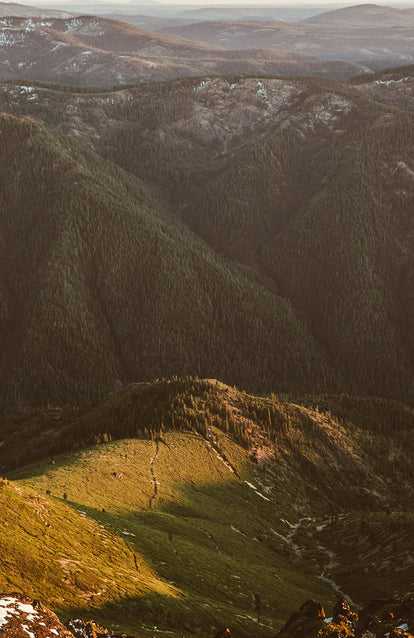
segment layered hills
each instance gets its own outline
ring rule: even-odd
[[[196,42],[173,35],[157,34],[125,23],[93,16],[80,16],[66,19],[16,18],[10,17],[0,19],[0,68],[2,77],[28,79],[94,85],[169,79],[177,77],[194,76],[204,72],[223,73],[239,72],[253,74],[319,75],[337,77],[349,77],[367,69],[356,64],[342,61],[326,61],[297,52],[289,53],[263,49],[239,52],[230,51],[223,47]]]
[[[69,18],[71,14],[68,12],[55,9],[43,9],[29,5],[25,5],[20,3],[8,2],[0,2],[0,17],[7,16],[31,17],[52,18]]]
[[[33,50],[33,65],[53,51],[54,75],[71,81],[122,82],[126,76],[115,61],[135,70],[134,81],[146,77],[137,61],[144,60],[156,80],[204,68],[199,77],[95,88],[14,79],[0,82],[0,473],[0,633],[11,631],[40,635],[68,635],[61,621],[77,636],[137,634],[142,638],[217,637],[254,638],[305,636],[410,637],[413,586],[414,414],[414,132],[411,66],[360,76],[347,82],[315,77],[276,77],[248,75],[240,53],[93,17],[60,20],[4,18],[2,36],[11,76]],[[242,66],[243,74],[215,75],[218,65],[225,61]],[[256,65],[280,55],[262,50],[247,52]],[[322,605],[334,606],[333,618],[327,619]],[[76,60],[79,52],[87,62],[79,72]],[[38,599],[51,608],[60,622],[39,604]],[[50,61],[41,71],[50,79]]]
[[[347,391],[412,401],[413,383],[413,269],[411,113],[386,106],[363,95],[361,84],[350,86],[319,80],[271,80],[235,77],[222,79],[209,78],[92,94],[45,87],[2,86],[3,110],[33,117],[89,144],[96,152],[122,166],[119,170],[79,143],[29,122],[4,117],[2,139],[11,161],[3,167],[4,298],[3,327],[14,325],[14,338],[3,340],[2,371],[4,394],[21,406],[69,401],[81,402],[123,383],[172,373],[199,373],[261,391]],[[55,196],[56,174],[61,182]],[[45,164],[43,154],[53,158]]]
[[[410,27],[414,26],[414,13],[412,8],[406,9],[400,9],[388,6],[366,3],[325,12],[320,14],[309,17],[305,21],[309,23],[320,22],[327,22],[336,24],[352,26],[385,27]]]
[[[191,25],[165,27],[162,32],[168,34],[176,34],[186,38],[234,49],[269,48],[285,51],[306,53],[324,59],[339,59],[365,65],[372,69],[379,69],[413,62],[412,41],[414,25],[412,12],[373,5],[361,5],[316,16],[302,22],[293,22],[254,20],[230,20],[197,22]]]

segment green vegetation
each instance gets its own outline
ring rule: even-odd
[[[235,636],[272,636],[294,609],[311,595],[331,606],[338,594],[321,577],[329,562],[328,548],[344,558],[339,567],[328,573],[359,602],[365,602],[362,582],[368,583],[379,596],[387,593],[391,577],[395,589],[410,587],[406,569],[376,574],[375,567],[384,550],[384,534],[366,533],[362,547],[366,554],[361,564],[350,566],[358,521],[376,522],[383,508],[390,510],[389,518],[402,526],[397,539],[402,565],[410,549],[411,527],[405,513],[412,505],[412,460],[396,438],[388,439],[357,423],[341,422],[330,414],[272,397],[254,397],[213,380],[175,379],[149,384],[136,384],[112,394],[88,409],[42,410],[17,422],[4,442],[12,459],[20,443],[21,459],[38,458],[37,462],[9,473],[2,494],[11,507],[0,535],[1,588],[17,589],[42,599],[64,618],[71,616],[92,617],[104,624],[147,637],[157,627],[196,636],[211,635],[222,626],[231,625]],[[41,460],[48,442],[54,458]],[[257,596],[261,600],[259,626],[257,622]],[[83,448],[94,437],[101,444]],[[19,568],[26,555],[30,568]],[[40,568],[45,578],[34,580]],[[68,452],[55,456],[65,445]],[[17,508],[18,519],[10,514]]]
[[[283,492],[283,477],[291,476],[292,484],[290,489],[304,493],[300,485],[305,475],[312,483],[307,499],[312,500],[312,490],[321,490],[317,500],[327,512],[334,506],[352,507],[357,501],[370,509],[382,502],[409,504],[412,497],[412,478],[414,474],[412,448],[413,411],[394,402],[337,396],[306,398],[304,402],[308,407],[271,395],[267,397],[253,396],[214,380],[172,378],[151,383],[133,384],[89,406],[81,408],[40,409],[26,416],[5,420],[1,429],[4,444],[0,448],[0,463],[4,470],[11,470],[34,461],[83,448],[92,444],[130,437],[153,441],[162,438],[165,431],[187,432],[200,435],[219,448],[226,459],[229,435],[248,454],[256,465],[265,467],[266,451],[273,457],[273,449],[284,451],[278,460],[284,468],[279,477],[271,477]],[[384,474],[405,489],[396,494],[392,483],[385,491],[378,478]],[[241,463],[234,461],[237,473],[243,474],[244,459]],[[345,474],[349,490],[343,490]],[[379,497],[377,503],[371,492]]]
[[[136,607],[141,609],[142,617],[151,617],[151,601],[173,598],[179,600],[182,596],[178,589],[160,578],[145,559],[126,543],[122,536],[104,528],[91,518],[54,498],[45,496],[36,491],[2,480],[0,487],[0,499],[2,518],[0,529],[0,587],[3,592],[30,592],[33,597],[42,599],[64,618],[74,613],[81,606],[88,615],[87,609],[108,605],[118,605],[118,613],[122,606],[122,600],[137,599]],[[118,620],[112,617],[110,621],[114,623]]]
[[[119,543],[108,546],[112,552],[111,565],[118,563],[119,544],[129,551],[129,574],[136,574],[143,591],[127,589],[122,579],[103,571],[110,585],[90,581],[90,565],[94,558],[86,556],[89,549],[83,538],[84,533],[78,522],[74,536],[83,548],[76,563],[67,562],[65,575],[73,582],[71,595],[60,600],[53,581],[48,589],[40,583],[36,589],[25,571],[18,582],[8,586],[9,590],[18,586],[31,594],[40,596],[64,617],[76,615],[92,616],[104,624],[121,625],[123,629],[145,636],[153,634],[141,632],[141,624],[153,623],[162,629],[171,629],[195,635],[207,635],[230,623],[238,636],[267,636],[276,629],[293,605],[299,604],[310,591],[328,601],[334,600],[329,587],[317,579],[317,569],[297,563],[294,554],[273,529],[286,533],[290,528],[280,520],[280,506],[265,500],[233,474],[200,436],[168,432],[165,436],[166,445],[161,444],[154,468],[156,479],[159,484],[158,495],[150,508],[149,503],[153,489],[150,472],[150,461],[155,452],[155,443],[135,440],[104,444],[73,456],[55,458],[55,462],[24,468],[17,485],[43,494],[50,489],[49,499],[61,501],[64,491],[68,495],[66,509],[74,508],[78,521],[97,521]],[[5,565],[5,556],[15,553],[5,534],[2,539],[0,561],[9,574],[9,564]],[[262,601],[262,625],[256,626],[253,593],[259,593]],[[159,587],[152,592],[147,573],[140,566],[151,565],[150,577],[158,577]],[[43,538],[39,532],[30,541],[42,555]],[[240,465],[244,455],[244,472],[248,473],[247,454],[235,449]],[[57,553],[65,551],[65,527]],[[62,521],[54,521],[51,512],[48,520],[60,530]],[[53,567],[45,556],[46,576]],[[133,560],[135,555],[140,562],[137,574]],[[97,561],[94,567],[100,571],[102,562]],[[19,543],[23,532],[15,531]],[[162,586],[168,587],[161,599]],[[227,449],[235,446],[229,439]]]
[[[407,509],[407,512],[383,512],[348,514],[343,514],[322,530],[318,536],[321,540],[322,544],[332,549],[338,557],[338,565],[334,571],[335,577],[339,579],[345,589],[352,584],[356,599],[366,604],[370,598],[381,598],[387,590],[392,594],[411,591],[413,582],[412,574],[413,566],[412,550],[413,546],[414,520],[412,510]]]
[[[0,471],[9,478],[0,484],[0,586],[8,591],[18,589],[43,600],[64,618],[77,615],[150,638],[155,626],[192,636],[208,636],[224,625],[232,625],[236,637],[268,638],[311,595],[330,605],[336,597],[330,578],[357,601],[389,594],[389,586],[405,594],[410,587],[414,458],[414,342],[411,328],[414,318],[413,203],[414,137],[413,115],[364,99],[355,87],[317,79],[284,81],[234,77],[210,80],[205,91],[196,91],[201,79],[92,93],[40,86],[35,104],[13,85],[1,95],[0,139],[0,208]],[[13,116],[35,116],[51,128],[27,119]],[[263,90],[269,115],[263,116]],[[83,139],[71,139],[54,128]]]

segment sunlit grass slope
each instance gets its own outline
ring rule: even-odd
[[[311,595],[330,605],[338,595],[326,575],[334,575],[338,584],[359,601],[362,593],[346,570],[353,542],[351,522],[344,547],[335,546],[335,535],[341,531],[344,512],[356,519],[372,517],[385,510],[399,512],[400,520],[412,505],[411,412],[401,405],[342,396],[306,399],[307,407],[273,396],[259,398],[214,380],[174,379],[131,385],[84,409],[67,408],[38,411],[5,426],[3,448],[9,450],[11,468],[22,458],[34,461],[7,474],[15,487],[24,491],[19,497],[27,521],[12,530],[17,542],[26,548],[37,569],[56,576],[45,585],[31,577],[30,571],[12,569],[13,582],[3,584],[41,598],[63,616],[92,616],[107,626],[118,627],[144,638],[170,630],[177,636],[212,636],[221,626],[230,625],[236,638],[273,636],[289,614]],[[40,501],[49,503],[51,529],[64,531],[57,541],[43,534],[42,527],[29,537],[34,550],[27,546],[26,530],[32,525],[30,505],[40,493]],[[351,571],[367,584],[375,583],[378,594],[389,595],[384,577],[377,578],[369,557],[379,555],[381,544],[373,534],[365,542],[364,572]],[[5,575],[16,551],[9,533],[0,531],[0,559]],[[103,539],[98,535],[96,548],[90,540],[90,530],[111,535],[109,563],[104,551],[94,560]],[[407,580],[404,571],[396,571],[391,580],[393,589],[407,588]],[[332,573],[330,551],[336,551],[344,566]],[[67,549],[65,525],[57,517],[65,515],[73,522]],[[258,625],[254,607],[255,593],[262,601],[261,621]],[[56,560],[63,556],[65,572],[56,571]],[[127,554],[128,566],[123,567],[123,552]],[[113,563],[120,569],[107,574]],[[7,462],[6,454],[0,453],[0,462]],[[78,557],[70,552],[79,545]],[[91,571],[101,582],[91,581]],[[63,583],[72,583],[67,594]]]
[[[121,536],[106,529],[82,513],[56,499],[7,481],[2,481],[0,485],[0,507],[1,515],[0,538],[0,591],[23,591],[46,602],[65,617],[78,607],[91,607],[130,597],[180,597],[180,591],[161,579],[138,552],[132,552]]]
[[[60,499],[66,494],[68,506],[81,511],[127,543],[133,553],[146,558],[161,580],[182,593],[182,598],[171,595],[154,604],[152,616],[149,610],[151,597],[144,596],[145,618],[150,616],[157,625],[207,636],[222,625],[230,624],[239,636],[267,636],[276,629],[291,608],[293,599],[297,604],[310,593],[325,600],[333,598],[330,588],[318,579],[317,567],[308,568],[298,563],[288,545],[276,534],[289,532],[289,526],[281,520],[279,504],[264,494],[249,470],[248,453],[227,438],[227,453],[235,465],[223,459],[201,435],[168,431],[161,441],[126,440],[101,445],[73,455],[58,457],[54,463],[46,462],[21,470],[18,483]],[[141,621],[126,592],[124,599],[93,611],[105,623],[122,615],[124,628],[137,632]],[[262,598],[263,610],[261,625],[256,624],[254,608],[254,593]],[[152,465],[158,493],[154,499],[154,482],[149,468],[158,447],[158,453]],[[97,604],[96,598],[84,604]]]

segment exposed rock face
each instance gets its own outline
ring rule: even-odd
[[[333,612],[333,622],[339,622],[345,618],[349,618],[352,613],[348,602],[345,598],[337,602],[334,607]]]
[[[371,633],[377,638],[381,638],[387,634],[391,637],[411,638],[414,633],[414,598],[411,597],[404,600],[396,598],[385,600],[382,599],[374,600],[365,608],[359,613],[359,620],[356,626],[355,636],[364,638]]]
[[[85,622],[78,619],[68,621],[66,628],[61,622],[56,615],[38,601],[19,593],[0,594],[0,638],[71,638],[75,637],[80,638],[137,638],[123,633],[116,634],[92,621]]]
[[[55,614],[45,607],[38,601],[18,593],[0,594],[0,635],[4,638],[53,638],[57,637],[62,638],[73,638],[73,634],[69,632],[59,620]]]
[[[332,618],[325,618],[323,607],[312,599],[303,604],[299,611],[293,614],[277,636],[281,638],[333,638],[341,637],[358,638],[414,638],[414,598],[399,599],[393,598],[389,599],[374,600],[358,614],[352,611],[348,602],[344,599],[338,601],[334,607]]]
[[[305,617],[313,619],[316,618],[320,618],[325,619],[325,612],[323,606],[318,602],[313,599],[310,599],[301,606],[300,610],[300,614]]]
[[[325,612],[323,607],[320,603],[313,599],[309,599],[301,606],[299,611],[292,614],[278,635],[283,636],[299,635],[302,636],[302,632],[305,632],[314,627],[316,631],[325,618]]]

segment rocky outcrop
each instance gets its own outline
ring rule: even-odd
[[[38,601],[19,593],[12,593],[10,594],[0,594],[0,634],[2,638],[73,638],[73,634],[60,622],[56,615],[44,606]]]
[[[102,627],[93,621],[84,621],[77,619],[71,620],[64,626],[55,614],[38,601],[19,593],[0,594],[0,638],[74,638],[130,638],[138,638],[123,633],[116,634],[109,630]]]
[[[0,594],[0,638],[75,638],[122,638],[139,638],[138,636],[134,636],[123,633],[116,633],[101,626],[93,620],[85,621],[78,619],[71,619],[64,626],[59,620],[57,616],[37,600],[19,593]],[[230,629],[224,628],[217,633],[213,638],[231,638]]]
[[[293,613],[275,638],[414,638],[414,597],[405,598],[375,599],[359,613],[353,612],[347,599],[339,599],[334,607],[332,617],[327,618],[323,606],[314,599],[307,600],[297,612]],[[64,627],[57,616],[38,601],[19,593],[0,594],[0,638],[95,638],[139,638],[123,633],[116,633],[104,628],[94,621],[84,621],[80,619],[69,620]],[[214,638],[231,638],[230,628],[224,628],[215,634]]]
[[[276,638],[337,638],[414,638],[414,597],[405,599],[395,598],[373,600],[368,606],[358,613],[352,611],[347,599],[341,599],[335,604],[332,617],[326,618],[323,607],[312,598],[303,604],[298,612],[293,613]]]
[[[374,600],[365,608],[360,612],[358,622],[356,626],[355,634],[356,638],[363,638],[372,634],[376,638],[393,638],[397,636],[403,638],[413,638],[414,630],[414,597],[404,599],[393,598],[389,599],[378,599]]]

